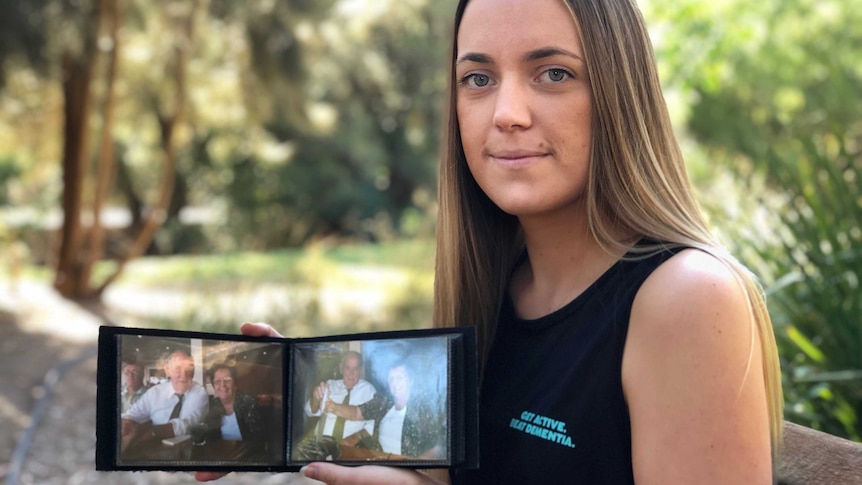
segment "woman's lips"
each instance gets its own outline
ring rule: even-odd
[[[489,154],[490,157],[502,165],[513,168],[525,166],[535,162],[549,154],[542,152],[520,151],[502,151],[500,152],[493,152]]]

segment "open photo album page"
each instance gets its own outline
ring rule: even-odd
[[[478,460],[477,358],[474,329],[457,328],[398,331],[293,339],[103,326],[99,338],[96,468],[100,470],[168,470],[293,471],[313,461],[331,461],[347,465],[374,463],[411,468],[476,467]]]

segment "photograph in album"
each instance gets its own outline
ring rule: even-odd
[[[294,369],[291,386],[295,391],[292,403],[292,437],[291,460],[305,462],[324,460],[421,460],[438,461],[446,459],[448,451],[449,382],[450,362],[446,335],[395,340],[356,340],[336,342],[295,344],[292,349]]]
[[[477,355],[474,329],[456,328],[395,331],[291,339],[170,330],[103,326],[99,333],[96,470],[235,471],[295,471],[314,461],[330,461],[345,465],[372,464],[412,468],[474,468],[478,465]]]
[[[120,405],[117,441],[120,464],[164,464],[213,463],[278,464],[283,450],[283,346],[273,342],[252,342],[194,338],[163,337],[140,335],[122,335],[118,337],[120,350],[117,365],[121,372],[117,397]]]

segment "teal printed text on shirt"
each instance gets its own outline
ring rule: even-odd
[[[528,434],[575,449],[575,445],[566,433],[566,422],[555,420],[551,418],[526,411],[521,413],[520,418],[512,418],[510,422],[510,427]]]

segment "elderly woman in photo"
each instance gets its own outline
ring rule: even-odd
[[[254,397],[238,389],[238,380],[236,367],[225,363],[220,363],[210,367],[209,376],[215,395],[210,397],[209,412],[205,420],[208,430],[209,437],[232,441],[263,441],[263,425],[260,411]]]

